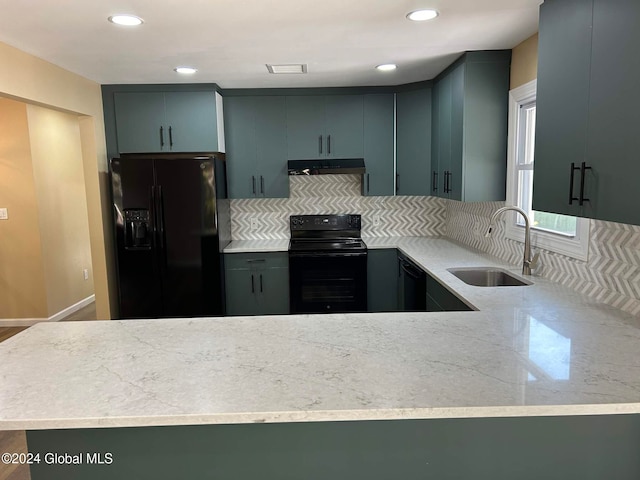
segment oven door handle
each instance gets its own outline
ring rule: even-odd
[[[365,252],[337,253],[333,252],[329,253],[311,253],[293,252],[289,252],[289,258],[325,258],[352,257],[360,257],[367,256],[366,250]]]

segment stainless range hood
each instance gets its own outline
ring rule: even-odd
[[[329,159],[307,160],[292,160],[288,161],[288,171],[289,175],[315,175],[338,174],[362,174],[366,173],[364,159],[360,158],[356,159]]]

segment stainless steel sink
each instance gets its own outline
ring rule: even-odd
[[[452,268],[447,270],[461,280],[469,285],[485,287],[516,286],[527,286],[533,284],[533,282],[526,280],[511,273],[504,269],[493,267],[467,267],[463,268]]]

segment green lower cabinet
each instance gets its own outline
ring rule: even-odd
[[[367,270],[367,284],[368,312],[387,312],[398,311],[398,277],[397,273],[398,267],[397,253],[396,249],[379,249],[374,250],[368,250]]]
[[[244,254],[225,254],[226,314],[232,316],[253,315],[289,314],[289,306],[288,257],[286,253],[264,253],[260,254],[248,253]]]
[[[471,311],[472,309],[455,295],[447,289],[431,276],[427,275],[426,287],[427,291],[426,304],[426,311]]]
[[[282,267],[266,268],[257,272],[256,286],[257,294],[256,293],[257,300],[258,314],[262,315],[273,314],[289,314],[289,277],[288,266]]]
[[[126,479],[145,480],[204,479],[227,480],[350,480],[361,479],[444,480],[463,479],[486,480],[600,480],[604,479],[633,480],[640,478],[640,458],[638,454],[640,414],[621,414],[614,415],[542,416],[494,418],[458,418],[362,421],[236,424],[119,428],[70,429],[27,431],[28,451],[41,461],[30,466],[31,480],[103,480]]]

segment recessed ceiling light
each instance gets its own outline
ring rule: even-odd
[[[411,12],[406,16],[409,20],[416,21],[424,21],[433,19],[438,16],[438,12],[433,9],[421,9],[423,10],[418,10]]]
[[[133,15],[123,14],[119,14],[117,15],[113,15],[108,18],[109,21],[115,24],[127,26],[136,26],[142,24],[143,20],[139,17]]]
[[[396,69],[397,67],[397,65],[393,64],[380,64],[382,65],[377,65],[376,68],[377,69],[380,71],[392,71]]]
[[[177,73],[184,74],[193,74],[197,72],[197,69],[190,67],[183,66],[181,67],[177,67],[173,70],[176,71]]]

